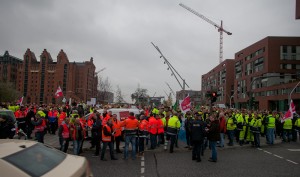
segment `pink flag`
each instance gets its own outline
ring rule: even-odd
[[[63,96],[63,93],[60,87],[60,85],[57,89],[56,93],[55,94],[55,98],[58,98]]]
[[[184,100],[180,101],[179,102],[180,107],[181,111],[185,113],[185,112],[190,111],[191,107],[191,103],[190,98],[188,95]]]

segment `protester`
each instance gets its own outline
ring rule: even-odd
[[[99,158],[103,161],[107,161],[107,159],[105,157],[104,159],[105,153],[107,146],[109,146],[111,160],[116,160],[118,159],[114,157],[113,142],[115,132],[113,130],[113,121],[111,117],[109,120],[108,118],[106,125],[103,126],[102,135],[103,147],[101,153],[101,158]]]
[[[201,157],[200,154],[202,150],[204,137],[205,135],[205,124],[201,117],[202,116],[198,113],[195,114],[195,119],[191,120],[189,126],[191,138],[193,144],[192,159],[193,160],[197,160],[197,162],[199,162],[201,161]]]
[[[45,121],[41,114],[36,114],[35,118],[33,116],[31,119],[31,123],[35,126],[34,130],[37,141],[41,143],[44,143],[44,134],[45,136],[44,130],[46,127]],[[36,120],[34,119],[36,118]]]
[[[58,129],[58,133],[60,145],[60,150],[66,153],[68,149],[70,138],[70,127],[69,123],[70,119],[69,118],[65,118],[61,123]]]
[[[208,138],[210,146],[212,152],[211,157],[209,160],[211,162],[217,162],[217,155],[216,144],[220,139],[220,127],[219,120],[217,119],[215,114],[213,114],[209,116],[211,122],[208,128],[207,127]]]

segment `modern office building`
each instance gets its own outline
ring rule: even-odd
[[[300,80],[297,80],[297,72],[300,71],[300,37],[267,37],[243,49],[235,54],[234,81],[234,91],[238,94],[234,94],[234,102],[236,103],[236,107],[241,108],[246,108],[263,109],[285,111],[288,109],[288,99],[291,92],[295,88],[295,91],[290,95],[296,105],[299,105],[300,97],[300,87],[294,88]]]
[[[217,92],[219,96],[218,96],[217,100],[214,104],[214,105],[221,104],[225,105],[229,107],[229,106],[232,100],[233,102],[232,96],[234,93],[233,87],[234,81],[234,60],[232,59],[227,59],[225,60],[210,71],[202,76],[202,96],[204,103],[203,105],[207,105],[209,106],[211,101],[209,97],[205,96],[209,93],[213,92]]]
[[[24,97],[23,103],[39,103],[37,104],[46,103],[44,104],[53,103],[61,103],[62,98],[55,99],[54,95],[58,87],[60,86],[66,99],[72,98],[73,101],[81,102],[82,101],[86,102],[97,95],[97,76],[95,76],[95,67],[92,57],[89,61],[81,62],[70,62],[67,56],[63,50],[60,51],[57,57],[57,61],[53,61],[51,55],[45,49],[40,56],[40,61],[37,60],[35,54],[28,48],[24,55],[24,60],[21,60],[15,57],[10,56],[7,51],[0,59],[1,76],[1,81],[6,81],[14,83],[15,87]]]

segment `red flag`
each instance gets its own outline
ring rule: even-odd
[[[56,93],[55,94],[55,98],[58,98],[63,96],[63,93],[60,87],[60,85],[57,89]]]
[[[181,111],[185,113],[185,112],[190,111],[191,107],[191,103],[190,98],[188,95],[183,101],[180,101],[180,107]]]
[[[293,118],[293,114],[296,113],[295,108],[295,106],[292,100],[291,100],[290,104],[289,109],[285,114],[281,121],[282,122],[283,122],[287,119],[292,119]]]
[[[293,100],[291,100],[290,104],[290,108],[289,108],[292,114],[295,113],[296,113],[295,106],[293,102]]]

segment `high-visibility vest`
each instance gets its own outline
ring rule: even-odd
[[[102,132],[102,141],[107,142],[111,142],[111,136],[106,136],[104,133],[104,128],[106,128],[109,134],[110,132],[111,134],[111,129],[108,125],[104,125]]]
[[[173,135],[177,135],[178,131],[180,128],[181,124],[177,116],[174,116],[170,118],[168,122],[167,130],[167,134]]]
[[[291,130],[292,128],[292,119],[287,119],[284,121],[283,128],[283,129],[287,130]]]
[[[272,116],[270,115],[266,118],[268,118],[268,121],[267,128],[275,128],[275,118]]]
[[[298,118],[295,123],[295,126],[300,128],[300,118]]]
[[[227,121],[226,125],[227,123],[226,128],[228,130],[235,130],[236,128],[236,124],[234,122],[233,118],[231,117],[227,119]]]

